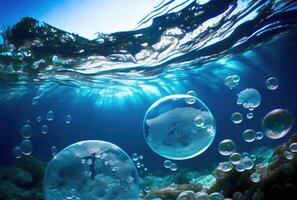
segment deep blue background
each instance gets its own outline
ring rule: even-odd
[[[225,160],[217,151],[217,144],[222,140],[228,138],[232,139],[237,143],[237,152],[250,151],[254,148],[264,146],[274,147],[286,141],[296,130],[296,123],[289,135],[279,140],[271,140],[267,138],[251,143],[243,142],[242,133],[246,128],[252,128],[256,131],[260,130],[261,121],[268,111],[278,108],[289,109],[297,117],[297,96],[296,87],[297,83],[296,76],[297,57],[296,48],[297,44],[296,31],[289,34],[284,34],[274,41],[256,48],[241,55],[234,56],[228,60],[224,59],[207,65],[200,69],[187,72],[186,77],[179,80],[179,84],[173,83],[169,79],[166,86],[177,89],[164,92],[160,95],[146,93],[140,90],[129,97],[124,99],[118,99],[103,105],[96,105],[97,100],[104,97],[94,94],[88,97],[74,91],[78,88],[64,86],[56,87],[53,92],[47,94],[42,98],[37,106],[33,106],[31,101],[36,93],[35,89],[20,98],[0,103],[0,164],[7,164],[15,161],[12,152],[13,147],[22,141],[20,130],[22,126],[30,118],[33,129],[33,155],[47,162],[51,157],[50,148],[53,144],[60,150],[73,143],[81,140],[94,139],[104,140],[114,143],[122,148],[130,155],[135,152],[144,155],[144,164],[150,169],[159,169],[163,164],[164,159],[150,150],[144,139],[142,131],[142,123],[145,112],[154,101],[161,97],[169,94],[184,93],[191,89],[197,91],[199,97],[211,110],[217,122],[217,133],[213,144],[201,155],[189,160],[176,162],[180,168],[190,168],[199,170],[211,168],[215,163]],[[236,104],[237,93],[248,87],[253,87],[259,90],[262,96],[261,106],[254,111],[254,118],[250,120],[246,119],[240,125],[236,125],[231,122],[230,117],[233,112],[240,111],[245,115],[249,112]],[[224,77],[238,73],[241,78],[240,85],[232,91],[224,85]],[[271,76],[277,77],[280,83],[279,88],[274,91],[269,91],[265,85],[265,80]],[[55,120],[47,123],[44,119],[46,113],[52,109],[55,113]],[[40,130],[41,124],[46,124],[50,127],[48,135],[41,135]],[[64,119],[67,114],[71,114],[73,119],[70,125],[65,124]],[[40,114],[43,118],[43,123],[37,123],[35,118]]]

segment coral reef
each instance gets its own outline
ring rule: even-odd
[[[226,198],[231,198],[234,200],[262,200],[281,199],[288,196],[294,196],[297,190],[297,163],[296,154],[293,159],[288,159],[283,152],[289,151],[289,147],[293,142],[297,142],[297,134],[296,132],[287,143],[276,148],[270,159],[269,160],[267,155],[271,155],[270,150],[266,150],[266,154],[264,149],[260,149],[260,154],[263,154],[262,162],[256,165],[254,169],[242,172],[238,172],[234,169],[229,172],[224,172],[216,170],[212,173],[217,177],[215,182],[209,189],[205,188],[200,188],[193,191],[192,184],[175,185],[163,188],[164,189],[154,189],[146,195],[144,199],[148,200],[156,198],[160,198],[163,200],[168,200],[175,199],[185,191],[189,198],[187,199],[192,199],[190,191],[196,192],[196,199],[198,199],[199,193],[203,193],[206,197],[205,191],[209,194],[213,194],[219,192]],[[255,171],[260,174],[261,180],[257,183],[252,182],[250,176]]]

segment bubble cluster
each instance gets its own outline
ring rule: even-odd
[[[252,88],[248,88],[240,92],[237,96],[238,96],[237,100],[237,104],[242,105],[243,105],[244,108],[249,108],[247,109],[252,110],[260,105],[261,101],[261,96],[257,89]]]
[[[238,112],[236,112],[232,114],[231,117],[232,122],[236,124],[240,124],[243,120],[242,114]]]
[[[152,150],[165,158],[179,160],[188,159],[196,156],[204,152],[210,145],[214,139],[216,130],[215,121],[211,113],[201,100],[195,97],[187,95],[171,95],[160,99],[151,106],[146,113],[144,121],[144,134],[146,141]],[[204,125],[200,127],[196,126],[195,119],[198,115],[204,119]],[[191,104],[187,103],[186,99],[193,98],[195,99],[195,103]]]
[[[276,90],[278,88],[279,84],[279,82],[277,78],[275,77],[271,77],[266,80],[266,85],[267,89],[272,90]]]
[[[32,127],[28,124],[24,125],[21,129],[21,135],[25,138],[30,138],[32,135]]]
[[[46,200],[59,199],[82,199],[95,200],[99,199],[104,200],[113,200],[124,199],[131,200],[139,198],[139,180],[137,171],[135,165],[125,152],[115,145],[107,142],[91,140],[76,143],[71,145],[58,153],[50,162],[46,171],[44,183],[45,198]]]
[[[225,156],[229,156],[230,155],[236,151],[236,144],[234,143],[235,142],[229,139],[224,139],[226,140],[221,141],[218,146],[218,149],[220,154]]]
[[[237,75],[233,75],[231,76],[227,76],[224,81],[225,85],[229,87],[231,89],[232,89],[238,85],[240,80],[240,77]]]
[[[285,109],[275,109],[268,113],[264,118],[262,122],[262,127],[263,131],[268,138],[273,139],[278,139],[284,137],[291,129],[293,125],[294,121],[293,115],[287,110]]]
[[[253,142],[254,141],[256,136],[255,137],[255,133],[253,129],[248,129],[244,131],[242,136],[245,141],[248,142]]]

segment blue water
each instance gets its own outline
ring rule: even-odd
[[[164,158],[152,151],[145,140],[143,132],[143,122],[145,114],[149,107],[160,98],[173,94],[185,94],[191,90],[196,91],[200,100],[204,102],[212,113],[216,121],[216,135],[214,141],[204,153],[191,159],[176,162],[179,171],[198,171],[210,173],[217,167],[218,163],[227,159],[218,153],[218,144],[225,139],[232,139],[236,144],[238,152],[250,152],[261,147],[275,148],[284,143],[297,131],[296,124],[286,136],[274,141],[266,137],[262,140],[248,143],[242,139],[243,131],[250,128],[261,132],[261,123],[264,116],[273,109],[288,109],[296,118],[297,114],[296,70],[297,62],[296,56],[297,38],[297,1],[213,1],[199,5],[194,1],[182,1],[178,11],[170,11],[179,1],[164,1],[153,11],[139,22],[139,27],[130,31],[107,34],[99,34],[97,39],[91,40],[57,29],[46,23],[30,18],[24,18],[16,25],[2,32],[0,38],[0,165],[14,164],[16,160],[11,150],[23,140],[20,131],[22,126],[29,122],[33,129],[32,141],[33,149],[32,155],[42,161],[49,162],[52,158],[51,147],[56,146],[59,151],[76,142],[87,140],[104,140],[115,144],[120,147],[129,155],[136,153],[144,157],[143,162],[148,171],[141,171],[139,176],[175,174],[163,167]],[[248,120],[246,116],[249,111],[236,104],[237,94],[247,88],[256,88],[260,93],[262,98],[261,105],[253,111],[254,117]],[[240,75],[239,85],[230,90],[224,83],[224,79],[231,75]],[[277,77],[280,86],[275,90],[267,90],[266,81],[269,77]],[[231,116],[235,112],[242,112],[244,119],[240,124],[232,123]],[[43,94],[36,106],[32,104],[32,99],[42,92]],[[55,116],[53,121],[46,120],[46,113],[51,110]],[[42,135],[40,129],[45,123],[49,130],[47,135]],[[72,120],[70,124],[65,123],[65,115],[72,115]],[[38,116],[42,117],[42,123],[35,121]]]

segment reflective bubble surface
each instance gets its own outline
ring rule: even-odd
[[[124,151],[115,145],[104,141],[91,140],[89,141],[84,141],[73,144],[58,153],[50,162],[46,171],[44,184],[45,198],[46,200],[69,199],[69,194],[74,200],[74,198],[82,200],[95,200],[99,199],[104,200],[124,200],[122,199],[133,200],[138,199],[139,191],[139,183],[137,171],[134,164]],[[90,160],[91,162],[86,161],[82,162],[82,160]]]
[[[179,160],[192,158],[204,152],[211,144],[215,136],[216,128],[215,121],[211,113],[204,103],[195,97],[187,95],[171,95],[160,99],[153,104],[148,110],[145,116],[144,123],[144,135],[147,143],[153,151],[166,158]],[[200,122],[198,127],[194,120],[199,116],[205,120],[202,127]],[[195,103],[191,104],[187,103],[186,99],[193,98],[195,99]]]
[[[273,139],[278,139],[284,137],[291,129],[293,125],[294,121],[293,115],[287,110],[285,109],[275,109],[268,113],[264,118],[262,122],[262,127],[263,131],[268,138]]]

